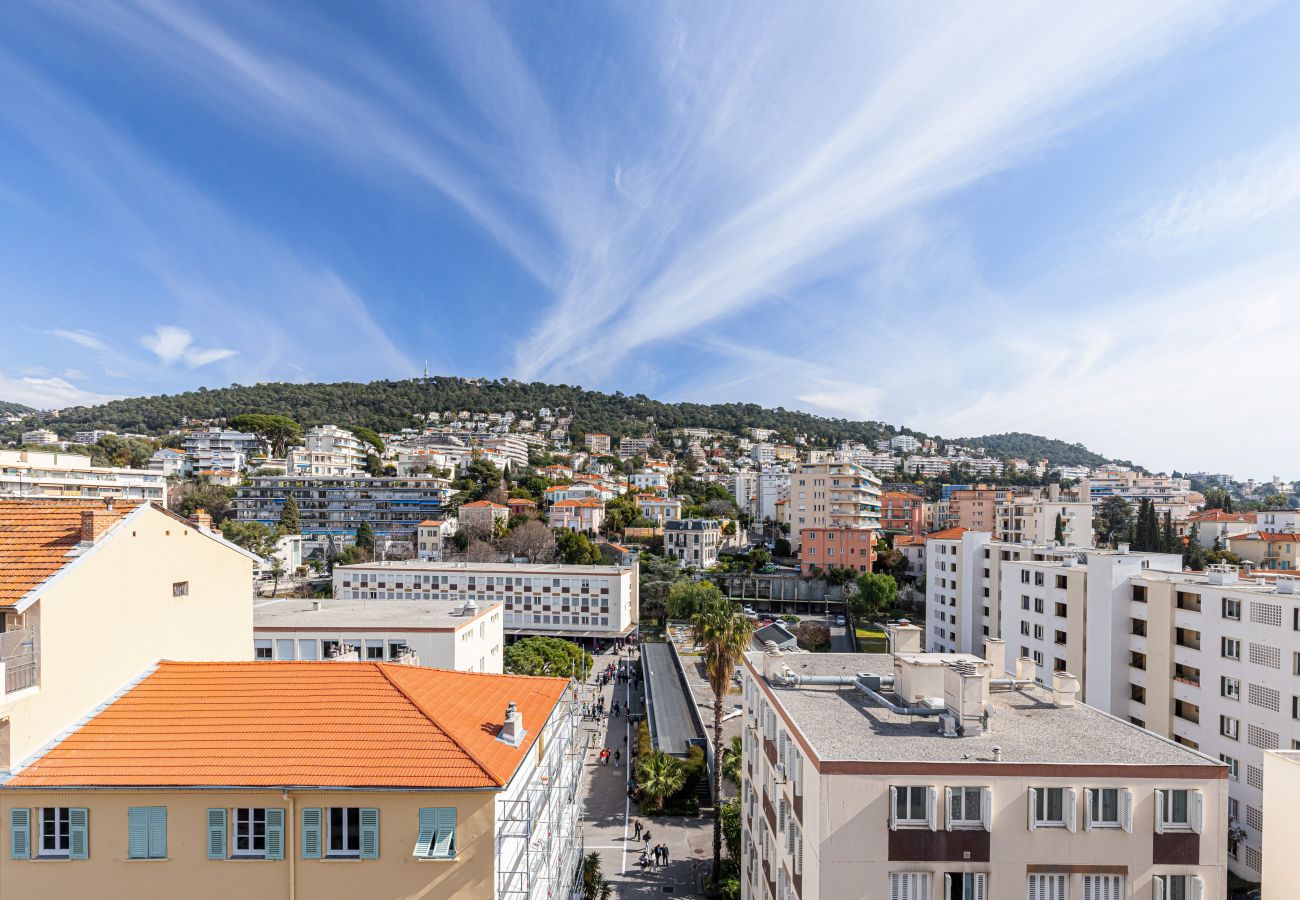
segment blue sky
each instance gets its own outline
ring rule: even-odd
[[[901,424],[950,436],[1027,429],[1158,467],[1300,477],[1289,449],[1300,437],[1289,394],[1300,314],[1300,5],[1153,1],[1141,4],[599,3],[27,3],[7,6],[0,44],[0,398],[46,406],[263,380],[358,380],[435,373],[519,377],[698,401],[744,400]]]

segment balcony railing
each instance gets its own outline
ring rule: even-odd
[[[30,628],[0,633],[0,668],[4,674],[4,689],[7,694],[36,686],[38,682],[38,661],[35,630]]]

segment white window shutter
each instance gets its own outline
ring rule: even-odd
[[[784,833],[786,829],[787,808],[785,798],[781,797],[778,802],[778,831]]]
[[[930,831],[937,831],[937,816],[938,814],[937,789],[931,785],[926,788],[927,796],[927,824]]]
[[[889,900],[907,900],[904,896],[903,881],[904,876],[899,873],[889,873]]]
[[[1089,833],[1092,829],[1092,813],[1094,794],[1093,789],[1084,789],[1084,831]],[[1089,884],[1085,880],[1085,893]],[[1091,900],[1086,895],[1084,900]]]
[[[1191,900],[1202,900],[1204,893],[1204,883],[1202,878],[1198,876],[1190,876],[1188,879],[1190,883],[1191,891],[1190,890]]]
[[[889,829],[892,831],[897,829],[896,813],[897,803],[897,788],[890,785],[889,792]],[[891,874],[891,883],[893,878]]]
[[[1067,830],[1073,833],[1077,830],[1077,815],[1076,802],[1077,794],[1075,788],[1065,788],[1062,793],[1063,795],[1063,813]]]
[[[992,789],[988,787],[981,788],[982,793],[981,800],[981,823],[985,831],[991,832],[992,802]]]
[[[1152,894],[1153,900],[1165,900],[1166,893],[1165,888],[1165,882],[1164,877],[1160,875],[1153,876],[1152,884],[1153,890]]]
[[[801,832],[798,838],[795,861],[795,867],[796,873],[802,874],[803,868],[803,852],[804,844]]]
[[[1201,834],[1203,826],[1203,796],[1200,790],[1188,790],[1188,818],[1190,826],[1195,833]]]
[[[1032,832],[1036,831],[1036,802],[1038,793],[1037,789],[1031,788],[1028,791],[1028,830]]]
[[[1131,833],[1133,829],[1133,821],[1132,817],[1133,805],[1133,798],[1132,791],[1127,788],[1122,788],[1119,793],[1119,798],[1121,825],[1124,831]]]
[[[946,899],[952,895],[952,874],[944,873],[944,886],[943,895]]]
[[[1158,789],[1154,792],[1155,800],[1155,808],[1154,829],[1157,834],[1164,834],[1164,829],[1163,810],[1164,810],[1166,791]],[[1160,892],[1163,896],[1163,885]]]
[[[953,806],[954,790],[950,787],[945,787],[945,809],[946,813],[945,824],[945,831],[952,831],[954,819],[953,812]]]
[[[987,900],[986,879],[986,874],[982,873],[975,873],[973,877],[974,900]]]

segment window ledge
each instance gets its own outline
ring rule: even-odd
[[[457,862],[459,857],[435,857],[413,856],[411,858],[418,862],[443,863]]]

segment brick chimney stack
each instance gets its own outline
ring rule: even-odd
[[[106,530],[113,518],[107,512],[96,509],[81,510],[80,542],[83,547],[93,546],[98,536]]]
[[[204,509],[200,508],[195,510],[190,520],[202,531],[207,532],[211,532],[213,523],[210,514],[209,516]]]

